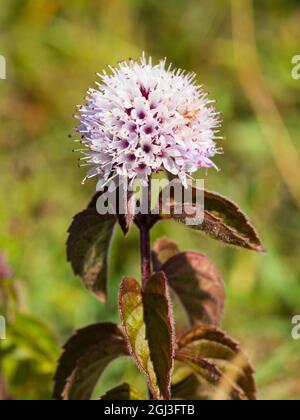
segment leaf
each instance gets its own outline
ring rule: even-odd
[[[166,275],[169,284],[178,296],[187,312],[187,314],[192,325],[205,324],[219,325],[222,317],[224,306],[225,296],[225,292],[221,277],[219,273],[211,262],[205,255],[194,252],[189,252],[176,255],[166,262],[161,269]]]
[[[82,278],[83,282],[87,289],[94,293],[100,301],[105,302],[107,297],[107,287],[108,267],[107,262],[109,250],[115,224],[115,217],[112,215],[99,215],[97,211],[93,206],[95,202],[95,196],[89,208],[75,216],[72,224],[69,229],[69,236],[67,244],[67,257],[72,266],[74,273]]]
[[[120,311],[122,322],[128,342],[131,354],[139,368],[146,377],[150,391],[155,399],[170,399],[170,379],[173,366],[173,327],[165,277],[162,273],[158,273],[151,278],[143,292],[139,284],[133,278],[125,278],[120,286],[119,301]]]
[[[128,356],[128,351],[126,341],[119,327],[113,324],[107,323],[103,323],[90,326],[79,331],[68,341],[64,347],[64,352],[59,362],[58,368],[55,377],[54,399],[59,400],[89,400],[100,376],[108,365],[116,358],[124,356]]]
[[[225,372],[222,377],[226,384],[230,384],[231,391],[236,391],[234,383],[244,394],[247,399],[251,400],[255,400],[256,396],[256,388],[253,376],[254,372],[247,358],[242,352],[238,343],[237,343],[229,337],[225,335],[222,331],[210,326],[196,328],[187,333],[179,340],[178,345],[177,358],[193,367],[197,366],[197,370],[201,361],[201,369],[203,370],[202,361],[213,361],[216,368],[221,370],[225,365]],[[201,376],[204,373],[200,372]]]
[[[144,400],[143,396],[141,396],[139,392],[132,387],[126,383],[123,384],[109,391],[103,396],[102,395],[101,400],[111,400],[109,401],[116,400],[122,401],[129,400]]]
[[[181,252],[178,246],[175,242],[170,240],[167,238],[160,238],[155,244],[153,248],[153,255],[154,265],[157,269],[157,272],[161,267],[162,265],[172,257]]]
[[[200,389],[201,387],[199,377],[198,378],[196,374],[189,374],[184,376],[184,378],[177,382],[173,384],[172,385],[171,389],[172,399],[192,400],[196,400],[201,399]]]
[[[265,249],[263,248],[261,240],[258,234],[248,218],[234,202],[221,195],[210,191],[206,190],[204,191],[205,205],[205,210],[210,213],[213,213],[217,218],[221,219],[224,224],[230,227],[237,232],[238,235],[241,235],[249,246],[249,250],[250,248],[259,252],[265,252]]]
[[[144,321],[146,325],[146,336],[149,344],[151,357],[154,365],[154,369],[157,377],[159,388],[166,399],[170,399],[170,390],[171,374],[173,367],[174,349],[174,333],[173,316],[170,305],[167,287],[167,280],[163,272],[158,272],[152,276],[151,280],[147,284],[143,294],[144,317]],[[159,346],[157,341],[159,339]]]
[[[126,196],[125,203],[123,204],[123,208],[121,213],[117,213],[117,219],[124,234],[125,236],[128,233],[134,220],[135,216],[135,197],[133,192],[127,191]]]
[[[125,214],[123,215],[117,215],[117,219],[120,226],[125,236],[126,235],[127,235],[130,229],[134,219],[134,216],[131,214]]]
[[[158,387],[157,380],[150,354],[150,349],[146,337],[146,327],[144,322],[144,318],[141,287],[135,279],[127,277],[121,283],[119,295],[119,301],[120,315],[130,351],[131,355],[135,361],[138,367],[145,376],[152,394],[158,399],[162,396]]]
[[[109,203],[110,207],[110,211],[112,215],[115,215],[116,219],[120,226],[126,236],[130,229],[135,217],[135,213],[136,199],[133,191],[125,191],[124,188],[119,187],[116,191],[116,200],[115,207],[113,200]],[[95,194],[88,207],[89,208],[96,209],[98,200],[103,193],[99,192]],[[120,199],[123,200],[123,203],[120,202]]]
[[[229,395],[232,400],[246,400],[245,395],[237,388],[235,384],[231,382],[225,377],[220,369],[213,363],[201,357],[193,355],[188,352],[184,351],[178,351],[177,358],[180,361],[187,364],[189,366],[203,379],[207,382],[208,387],[213,386],[216,388],[222,386],[222,378],[225,385],[229,384]],[[208,395],[208,399],[212,398]]]
[[[100,198],[103,193],[104,192],[97,192],[93,197],[91,201],[89,203],[87,208],[89,209],[93,209],[96,210],[97,206],[97,202],[99,198]]]
[[[197,203],[196,197],[199,191],[193,188],[193,202],[184,204],[175,202],[172,196],[168,202],[162,202],[163,191],[160,196],[160,215],[162,220],[172,218],[178,222],[183,223],[196,230],[201,231],[208,235],[214,239],[221,241],[229,245],[236,246],[263,253],[265,250],[259,237],[256,231],[245,214],[232,202],[226,198],[211,192],[204,191],[205,207],[203,210],[201,204]],[[191,217],[195,219],[193,225],[187,223]],[[201,220],[201,213],[203,216],[203,220]]]

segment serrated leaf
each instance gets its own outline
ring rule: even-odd
[[[150,391],[155,399],[170,399],[170,379],[173,363],[173,328],[167,290],[166,280],[163,273],[157,273],[149,281],[144,291],[142,291],[140,286],[133,278],[125,278],[120,286],[119,301],[120,311],[122,322],[126,335],[131,354],[139,368],[146,377]]]
[[[224,286],[220,274],[211,262],[205,255],[194,252],[186,252],[174,256],[163,265],[161,269],[166,275],[169,284],[178,296],[187,312],[187,314],[192,325],[206,324],[219,325],[222,317],[224,307],[225,295]]]
[[[107,400],[111,401],[116,400],[123,401],[128,400],[142,400],[144,399],[142,395],[136,390],[133,387],[126,383],[123,384],[109,391],[103,396],[102,395],[101,400]]]
[[[55,377],[54,399],[59,400],[88,400],[90,399],[95,386],[106,367],[114,360],[119,357],[128,356],[128,350],[126,341],[119,327],[114,324],[108,323],[103,323],[90,326],[79,331],[68,341],[64,347],[64,352],[59,362],[58,368]]]
[[[130,191],[124,192],[122,197],[126,197],[125,201],[122,206],[120,211],[120,207],[119,200],[120,198],[119,193],[119,189],[117,189],[116,196],[116,208],[112,208],[113,202],[110,203],[111,208],[110,209],[111,214],[115,214],[116,220],[119,224],[124,234],[126,236],[130,229],[135,217],[135,207],[136,203],[134,193]],[[97,192],[89,204],[88,208],[96,209],[98,200],[102,194],[101,192]]]
[[[237,204],[222,195],[206,190],[204,192],[205,206],[205,210],[210,213],[212,213],[217,217],[222,220],[223,223],[228,226],[235,230],[238,234],[242,236],[249,245],[249,249],[253,249],[259,252],[265,252],[265,249],[263,248],[261,240],[255,228],[254,228],[246,214],[241,210]]]
[[[161,268],[161,266],[171,258],[181,252],[177,244],[173,241],[167,238],[161,238],[155,242],[153,249],[153,258],[154,266],[156,267],[157,271]]]
[[[231,384],[231,388],[236,392],[238,388],[245,396],[248,400],[255,400],[256,396],[256,388],[253,376],[254,372],[247,358],[242,352],[238,343],[233,340],[220,330],[210,326],[196,328],[190,331],[181,338],[178,343],[178,347],[177,356],[178,360],[184,361],[192,367],[198,367],[201,360],[213,362],[216,368],[220,371],[225,367],[225,373],[222,374],[224,380]],[[232,375],[226,374],[230,371],[226,368],[226,364],[232,364],[231,372],[234,372],[234,382],[232,379]],[[202,364],[200,369],[203,369]]]
[[[146,337],[146,327],[144,321],[144,316],[141,287],[135,279],[127,277],[121,283],[119,295],[119,301],[120,315],[125,334],[127,338],[128,345],[131,355],[138,367],[145,376],[151,393],[158,399],[162,397],[157,382],[157,380],[150,354],[150,349]]]
[[[174,201],[174,197],[170,197],[169,202],[162,202],[163,193],[161,193],[160,202],[161,219],[173,219],[188,226],[193,229],[204,233],[215,239],[223,242],[229,245],[240,247],[259,252],[265,252],[261,241],[255,229],[250,222],[247,216],[233,202],[226,198],[211,192],[204,191],[205,205],[203,209],[201,204],[198,204],[195,198],[200,191],[193,189],[194,198],[192,203],[177,203]],[[194,223],[192,226],[187,222],[194,217]],[[201,220],[200,214],[203,214],[203,220]]]
[[[144,319],[146,327],[146,336],[149,344],[151,357],[154,366],[159,388],[162,394],[166,399],[170,399],[170,389],[171,375],[173,367],[174,349],[174,333],[173,316],[167,288],[167,280],[163,272],[158,272],[152,276],[151,280],[147,284],[143,293]]]
[[[229,397],[233,400],[246,400],[244,393],[239,390],[237,386],[224,376],[221,370],[213,363],[201,357],[194,355],[187,351],[183,350],[179,350],[177,354],[177,360],[181,361],[191,367],[201,378],[207,382],[208,386],[212,386],[216,388],[222,385],[222,380],[226,385],[229,384]],[[211,399],[211,396],[208,396],[208,399]]]
[[[69,236],[67,244],[67,257],[72,266],[74,273],[80,276],[86,288],[95,294],[100,301],[105,302],[107,297],[107,287],[108,267],[107,262],[111,240],[113,235],[114,227],[116,221],[114,215],[100,215],[94,207],[96,196],[95,196],[89,208],[75,216],[73,221],[69,229]]]

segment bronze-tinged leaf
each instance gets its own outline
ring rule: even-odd
[[[119,214],[121,215],[117,215],[117,219],[120,226],[125,236],[126,235],[127,235],[130,230],[132,224],[134,219],[134,215],[132,214]]]
[[[207,385],[207,389],[214,387],[216,388],[225,385],[229,388],[228,395],[228,399],[237,400],[245,400],[247,399],[244,393],[232,382],[227,378],[217,366],[217,365],[212,362],[183,349],[179,349],[176,355],[177,360],[182,362],[191,367],[199,376],[202,380],[206,381]],[[208,394],[207,399],[212,399],[213,393],[210,391]]]
[[[208,399],[208,396],[204,395],[203,390],[205,390],[205,385],[201,382],[201,378],[195,374],[189,372],[184,378],[177,382],[172,384],[171,390],[172,400],[178,399],[183,400],[204,400]]]
[[[170,307],[167,292],[166,280],[163,273],[158,273],[151,278],[143,293],[140,286],[133,278],[125,278],[122,282],[120,289],[119,298],[120,315],[130,351],[137,365],[145,376],[151,393],[155,399],[170,399],[170,379],[173,363],[173,328]]]
[[[159,388],[165,399],[170,399],[170,390],[171,376],[173,368],[174,350],[174,333],[173,316],[167,288],[167,280],[163,272],[155,273],[147,284],[143,293],[144,319],[146,327],[146,337],[149,343],[150,353],[156,375]]]
[[[121,208],[121,211],[117,212],[117,219],[120,226],[125,236],[128,233],[134,220],[135,216],[135,196],[133,192],[128,191],[127,193],[123,193],[125,194],[123,198],[125,198],[124,202]]]
[[[103,193],[101,192],[97,192],[93,197],[89,203],[87,208],[96,210],[97,206],[97,202],[99,198],[100,198]]]
[[[205,204],[204,208],[195,200],[191,203],[176,203],[172,196],[168,201],[162,200],[163,192],[160,197],[160,215],[162,220],[167,219],[173,219],[195,230],[200,231],[208,235],[212,238],[220,241],[229,245],[235,246],[263,253],[265,250],[259,237],[256,231],[245,214],[232,202],[225,198],[213,193],[204,191]],[[194,199],[200,191],[193,189]],[[191,219],[193,219],[193,224],[189,224]],[[201,213],[203,217],[200,217]]]
[[[157,272],[161,267],[164,263],[165,263],[171,258],[181,252],[177,244],[173,241],[167,238],[161,238],[155,242],[153,249],[153,255],[152,253],[154,265]]]
[[[90,326],[79,331],[68,341],[64,347],[64,352],[59,362],[57,371],[55,375],[55,386],[53,396],[54,400],[90,400],[95,386],[106,367],[116,358],[129,355],[126,341],[119,327],[110,323],[103,323]]]
[[[184,360],[191,365],[194,361],[198,364],[200,359],[213,361],[219,369],[224,370],[223,377],[224,381],[228,383],[235,383],[237,388],[243,393],[248,400],[255,400],[256,396],[256,388],[253,376],[254,372],[247,358],[241,350],[239,344],[229,337],[222,331],[211,326],[202,326],[194,329],[190,331],[181,338],[178,343],[178,351],[177,356],[179,360]]]
[[[111,240],[112,239],[115,223],[115,217],[112,215],[99,215],[92,202],[89,208],[75,216],[72,224],[69,229],[69,236],[67,244],[67,257],[72,266],[74,273],[80,276],[86,288],[95,294],[100,301],[105,302],[107,295],[107,285],[108,269],[107,262]]]
[[[111,401],[116,400],[123,401],[128,400],[142,400],[144,399],[142,395],[135,389],[133,387],[126,383],[123,384],[109,391],[103,396],[102,395],[101,400],[107,400]]]
[[[144,317],[142,299],[142,294],[141,287],[135,279],[127,277],[121,283],[119,294],[119,304],[120,316],[127,341],[130,353],[136,364],[141,371],[145,376],[151,393],[158,399],[161,398],[161,394],[157,384],[157,380],[152,361],[151,361],[149,345],[146,338],[146,329],[144,321]]]
[[[135,217],[135,208],[136,204],[134,192],[121,190],[122,191],[120,194],[120,187],[116,191],[116,207],[114,207],[113,201],[109,203],[110,207],[110,213],[116,217],[116,219],[120,226],[124,234],[126,236],[130,229]],[[98,191],[94,196],[88,206],[88,208],[95,209],[97,208],[97,202],[103,193]],[[120,199],[124,200],[121,204]]]
[[[187,252],[176,255],[166,262],[161,269],[166,275],[169,284],[176,293],[185,308],[190,321],[193,326],[201,324],[208,325],[219,325],[222,317],[224,307],[225,295],[224,286],[220,274],[213,264],[205,255],[194,252]]]
[[[205,206],[205,210],[210,213],[211,213],[221,220],[225,225],[230,227],[233,229],[247,241],[249,246],[248,248],[255,250],[259,252],[266,252],[263,246],[260,238],[256,230],[251,223],[249,219],[245,213],[239,208],[237,204],[222,195],[206,190],[204,192]]]

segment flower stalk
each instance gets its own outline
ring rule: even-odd
[[[140,233],[140,244],[141,266],[141,272],[142,286],[143,290],[144,290],[151,277],[151,245],[150,232],[153,225],[153,220],[150,215],[151,213],[151,196],[152,198],[151,189],[151,177],[148,180],[148,186],[144,189],[142,193],[145,197],[141,198],[147,202],[147,214],[139,214],[136,218],[136,225],[138,226]]]

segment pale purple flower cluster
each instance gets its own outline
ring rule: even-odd
[[[222,153],[222,149],[216,147],[221,119],[207,94],[203,92],[202,87],[195,84],[195,74],[187,74],[183,71],[166,67],[166,59],[154,65],[151,58],[147,60],[144,55],[140,61],[121,62],[117,68],[109,67],[110,73],[99,74],[101,82],[97,84],[97,89],[88,89],[87,105],[80,106],[77,117],[81,121],[78,127],[85,149],[79,150],[85,155],[82,159],[87,166],[92,165],[84,181],[98,175],[103,186],[116,177],[125,178],[131,182],[137,179],[146,183],[152,172],[167,171],[180,178],[183,185],[187,186],[187,178],[200,169],[216,167],[211,159],[218,153]]]

